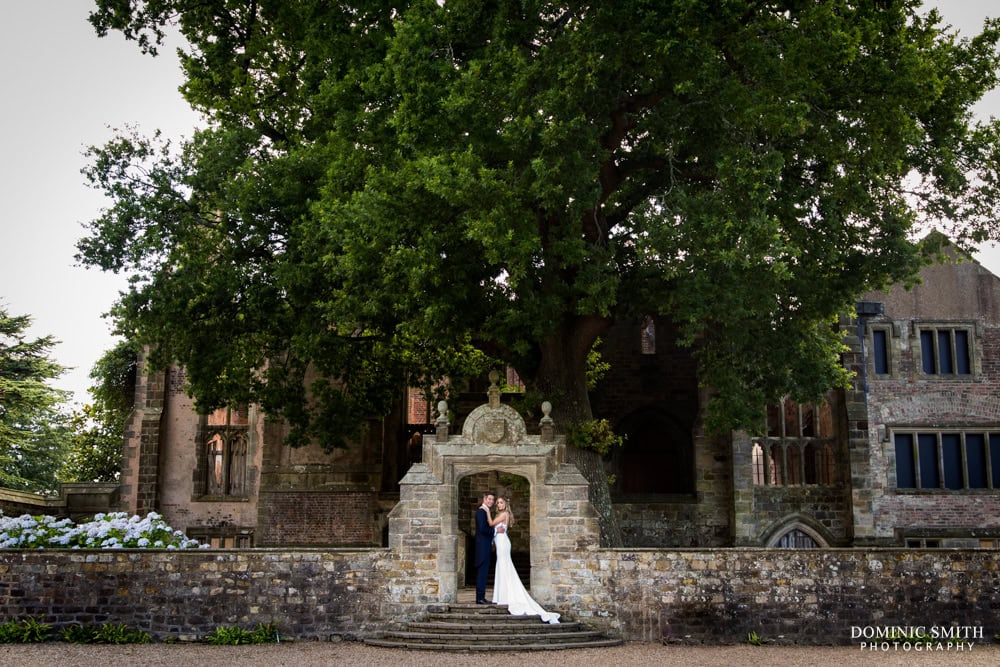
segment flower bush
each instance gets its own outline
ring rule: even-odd
[[[208,548],[208,546],[186,537],[181,531],[172,529],[159,514],[152,512],[144,517],[119,513],[96,514],[91,521],[75,524],[69,519],[58,519],[48,515],[8,517],[0,513],[0,548],[53,548],[86,549],[153,548],[174,549]]]

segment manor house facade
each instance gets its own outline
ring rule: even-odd
[[[769,408],[764,432],[709,436],[702,429],[704,394],[690,350],[677,347],[670,320],[654,316],[615,325],[605,337],[601,351],[611,369],[591,396],[595,416],[608,418],[628,443],[606,460],[615,508],[627,547],[829,546],[1000,547],[1000,280],[974,261],[929,265],[915,288],[860,295],[855,318],[843,319],[849,349],[843,364],[856,375],[852,389],[832,391],[821,405],[802,405],[789,400]],[[121,485],[121,509],[137,513],[159,511],[172,526],[220,547],[281,546],[381,546],[388,541],[388,515],[399,499],[399,481],[422,456],[422,439],[433,431],[436,414],[418,395],[401,396],[398,409],[369,423],[361,439],[328,455],[318,447],[291,448],[282,444],[286,429],[252,406],[198,416],[184,390],[184,369],[148,369],[140,356],[135,408],[127,431]],[[460,530],[471,533],[476,500],[483,488],[502,488],[512,495],[521,512],[530,512],[531,491],[524,479],[498,471],[468,475],[456,482]],[[450,397],[456,428],[483,396]],[[514,552],[530,550],[530,534],[515,536]],[[558,424],[558,404],[551,414]]]

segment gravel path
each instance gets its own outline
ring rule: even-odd
[[[182,667],[201,664],[216,667],[286,667],[353,666],[430,667],[468,666],[472,663],[526,667],[551,667],[556,664],[576,667],[605,667],[667,665],[718,667],[776,665],[786,667],[824,665],[865,666],[960,665],[964,667],[994,667],[1000,664],[1000,644],[978,645],[963,653],[923,652],[864,652],[856,647],[757,647],[750,646],[694,647],[645,643],[629,643],[617,648],[511,653],[449,653],[376,648],[353,642],[295,642],[281,645],[220,647],[192,644],[181,645],[85,646],[61,643],[34,645],[0,645],[0,667],[114,667],[136,665]]]

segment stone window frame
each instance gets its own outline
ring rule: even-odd
[[[878,379],[900,378],[900,340],[901,336],[899,323],[890,321],[877,321],[869,323],[865,332],[865,345],[868,352],[865,362],[870,377]],[[875,338],[877,331],[885,335],[885,346],[886,364],[888,368],[888,373],[877,373]]]
[[[764,532],[761,541],[762,546],[769,548],[829,548],[832,544],[822,527],[815,523],[815,519],[796,513],[777,522]],[[796,546],[796,541],[801,545],[806,544],[800,535],[813,541],[816,546]],[[793,544],[788,544],[786,539],[791,535]],[[787,546],[781,546],[784,541]]]
[[[1000,490],[1000,428],[976,427],[923,427],[897,426],[890,429],[887,449],[891,459],[889,467],[890,484],[896,494],[953,494],[957,493],[974,494],[993,494]],[[983,442],[983,471],[986,481],[985,486],[970,486],[969,458],[967,440],[967,435],[981,435]],[[958,488],[947,487],[947,479],[943,435],[959,435],[958,453],[962,485]],[[920,435],[934,435],[935,473],[938,477],[936,486],[923,486],[920,453]],[[897,436],[910,436],[911,471],[915,486],[899,487],[900,467]]]
[[[193,473],[193,487],[192,502],[248,502],[252,495],[252,443],[256,414],[252,407],[243,405],[236,408],[225,407],[200,417],[196,443],[196,464]],[[220,488],[213,488],[210,472],[211,444],[217,438],[222,447],[221,453],[223,476]],[[232,474],[233,467],[238,467],[242,474],[234,479]],[[226,423],[209,423],[218,420],[224,411]],[[232,416],[235,412],[239,417],[235,424]]]
[[[754,486],[786,487],[791,486],[834,486],[838,483],[835,456],[836,429],[832,412],[834,407],[828,400],[818,404],[801,404],[786,397],[781,400],[777,406],[769,406],[765,419],[765,436],[753,438],[751,442],[751,478]],[[805,435],[804,417],[807,413],[812,415],[812,435]],[[774,418],[777,414],[780,427],[775,429]],[[830,432],[826,433],[822,426],[825,421]],[[821,411],[829,411],[824,421]],[[789,424],[793,425],[793,433],[789,433]]]
[[[924,381],[939,382],[976,382],[981,380],[982,371],[979,351],[981,347],[982,325],[981,321],[959,320],[913,320],[910,333],[913,368],[914,375]],[[923,346],[921,334],[926,331],[932,331],[936,333],[943,331],[963,331],[967,334],[969,373],[926,373],[923,369]],[[935,366],[940,367],[940,353],[934,353]],[[935,334],[933,338],[936,350],[938,338]],[[953,365],[957,363],[953,355]],[[950,338],[954,342],[954,335]]]
[[[941,540],[936,538],[916,537],[907,537],[904,541],[904,545],[906,548],[921,549],[935,549],[942,548]]]

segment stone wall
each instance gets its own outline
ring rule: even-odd
[[[715,506],[698,503],[692,498],[682,498],[672,503],[660,498],[644,502],[618,502],[613,505],[623,536],[624,544],[634,548],[662,547],[677,548],[716,546],[728,546],[731,542],[729,516],[715,510]]]
[[[1000,551],[844,549],[801,550],[728,549],[711,551],[607,550],[591,553],[578,566],[595,574],[594,600],[602,600],[627,639],[647,641],[688,641],[714,643],[742,640],[751,630],[770,640],[801,643],[849,644],[851,626],[942,625],[983,626],[987,641],[1000,630],[996,609],[1000,606]],[[585,620],[600,621],[604,605],[596,604],[589,620],[585,611],[576,612]]]
[[[33,493],[0,488],[0,512],[6,516],[35,515],[45,514],[63,518],[67,517],[76,520],[90,517],[96,514],[117,510],[119,501],[119,485],[112,483],[62,483],[59,496],[43,496]]]
[[[276,623],[283,634],[299,638],[327,639],[337,634],[360,635],[380,627],[386,590],[380,575],[391,558],[384,550],[333,550],[321,552],[221,551],[0,551],[0,598],[7,618],[33,616],[58,627],[73,624],[122,623],[145,630],[158,638],[196,639],[222,625],[239,625],[250,629],[258,623]]]
[[[59,503],[38,494],[7,489],[0,489],[0,513],[9,516],[18,516],[24,514],[51,514],[58,513],[65,508]]]
[[[739,642],[752,630],[770,640],[811,644],[851,644],[850,626],[943,625],[982,626],[986,642],[1000,631],[1000,552],[983,550],[829,549],[817,550],[722,549],[718,550],[651,550],[563,549],[556,544],[551,599],[539,600],[547,607],[617,633],[628,640],[718,643]],[[284,635],[301,639],[360,638],[418,616],[438,597],[438,580],[433,569],[437,556],[406,558],[384,549],[334,550],[104,551],[0,550],[0,602],[7,618],[32,616],[59,627],[74,623],[122,623],[148,631],[158,638],[197,638],[224,624],[251,627],[260,622],[277,624]]]

